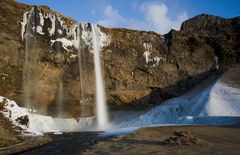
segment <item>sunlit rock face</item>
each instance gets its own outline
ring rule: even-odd
[[[86,116],[93,115],[94,111],[93,105],[95,102],[94,98],[95,94],[95,75],[94,70],[93,57],[94,54],[93,49],[93,28],[92,24],[86,23],[77,23],[74,21],[69,21],[65,22],[61,16],[52,12],[45,12],[42,8],[34,7],[29,11],[24,13],[22,24],[21,34],[22,40],[25,44],[25,58],[23,70],[23,87],[25,99],[23,101],[26,107],[34,109],[39,109],[41,113],[57,115],[59,117],[64,117],[69,115],[69,112],[75,116],[80,114]],[[100,31],[98,26],[95,25],[98,37],[98,50],[110,43],[110,37]],[[40,44],[48,48],[46,51],[37,51],[40,47],[36,47]],[[84,96],[84,98],[80,98],[80,96]],[[81,63],[82,68],[79,67]]]
[[[239,18],[231,19],[216,18],[212,16],[201,15],[184,23],[180,31],[171,31],[165,35],[160,35],[156,33],[123,29],[110,29],[99,26],[100,32],[101,58],[104,72],[105,86],[108,104],[113,108],[130,108],[137,109],[159,103],[162,101],[182,94],[201,81],[215,69],[229,64],[226,62],[239,62],[239,42],[236,37],[239,36]],[[28,86],[29,92],[34,86],[35,92],[30,99],[35,101],[35,107],[39,109],[43,107],[42,113],[58,116],[57,107],[59,99],[59,94],[61,94],[63,117],[70,117],[89,116],[95,114],[95,79],[93,58],[92,37],[92,26],[88,23],[79,24],[74,20],[51,10],[45,6],[36,7],[29,6],[11,1],[0,1],[0,71],[0,94],[16,101],[24,106],[24,97],[26,92],[23,88],[24,67],[28,66],[28,69],[32,76],[32,85]],[[32,51],[31,55],[35,56],[34,60],[26,66],[26,48]],[[203,26],[206,19],[213,22],[208,22],[206,27],[201,26],[196,28],[197,23]],[[84,96],[84,104],[80,103],[82,93]],[[26,32],[29,32],[29,39],[26,38]],[[219,28],[223,26],[223,30]]]

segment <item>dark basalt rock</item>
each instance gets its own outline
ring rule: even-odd
[[[165,140],[160,144],[165,145],[171,145],[186,146],[197,145],[201,145],[205,143],[206,143],[205,140],[195,137],[188,131],[176,131],[175,133],[174,131],[174,136],[172,136]]]

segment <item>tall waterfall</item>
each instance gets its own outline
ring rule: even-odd
[[[96,87],[96,108],[97,118],[98,128],[100,129],[104,129],[108,127],[108,117],[106,105],[105,96],[105,90],[103,80],[102,70],[101,66],[100,53],[100,47],[99,42],[100,44],[100,37],[99,39],[100,34],[99,30],[97,26],[98,25],[92,25],[92,32],[93,36],[92,41],[94,56],[95,75]]]

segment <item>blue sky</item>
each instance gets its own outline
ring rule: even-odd
[[[111,27],[123,27],[142,30],[153,31],[163,34],[167,33],[171,29],[179,29],[181,24],[185,20],[202,13],[205,13],[220,16],[227,18],[235,17],[236,16],[240,16],[240,0],[18,0],[16,1],[32,5],[46,5],[55,10],[80,22],[86,22],[97,23],[104,26]]]

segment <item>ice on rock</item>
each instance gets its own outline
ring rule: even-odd
[[[21,33],[22,40],[24,40],[25,37],[24,36],[26,29],[26,27],[28,19],[28,13],[30,12],[25,12],[23,15],[23,22],[21,22],[22,26]]]
[[[44,33],[42,31],[42,27],[41,26],[37,26],[36,31],[38,33],[42,35],[44,35]]]
[[[43,27],[44,25],[44,18],[42,13],[40,12],[39,11],[40,22],[40,26]]]
[[[58,29],[58,32],[61,36],[63,32],[61,29]]]
[[[150,52],[149,51],[145,51],[143,54],[143,56],[145,59],[146,64],[148,64],[150,55]]]
[[[10,120],[13,125],[21,128],[22,130],[22,134],[29,135],[42,135],[42,133],[35,129],[33,130],[28,127],[28,125],[20,124],[18,120],[18,118],[20,118],[24,116],[28,116],[29,114],[27,110],[28,109],[21,108],[13,101],[5,98],[1,96],[0,97],[0,102],[4,102],[3,110],[1,111],[0,111],[4,116],[5,117]]]
[[[55,40],[51,40],[51,46],[53,46],[53,45],[57,40],[57,42],[61,42],[62,43],[62,47],[66,50],[69,51],[68,47],[69,47],[73,46],[73,42],[72,41],[65,38],[58,38]]]
[[[109,45],[111,41],[111,40],[110,36],[109,36],[102,32],[101,31],[98,25],[94,24],[84,23],[80,23],[82,31],[82,38],[84,42],[88,47],[92,47],[92,42],[93,36],[91,30],[92,24],[95,28],[96,32],[99,36],[99,44],[100,48],[104,48],[102,47]]]
[[[26,108],[22,108],[17,105],[15,101],[10,100],[0,96],[0,102],[4,102],[3,110],[1,111],[0,111],[4,116],[5,117],[11,121],[14,127],[15,126],[20,127],[22,130],[22,134],[25,135],[43,135],[43,133],[48,132],[62,132],[79,131],[83,130],[87,127],[91,126],[93,122],[94,118],[92,117],[80,118],[77,120],[73,118],[65,119],[59,118],[55,118],[48,116],[47,116],[31,113],[30,114]],[[29,120],[29,124],[25,125],[19,123],[18,118],[23,117],[23,116],[27,116]]]
[[[76,23],[74,24],[73,24],[69,30],[69,34],[68,32],[67,36],[73,38],[71,41],[72,42],[72,46],[73,46],[77,49],[78,49],[79,43],[79,37],[77,33],[78,29],[78,24]]]
[[[55,26],[56,16],[52,14],[49,14],[49,18],[50,18],[52,24],[51,28],[47,29],[49,30],[49,36],[52,36],[55,32]]]
[[[38,15],[39,19],[39,25],[32,25],[31,29],[41,35],[49,34],[50,37],[53,37],[56,31],[57,32],[61,35],[56,38],[52,39],[50,43],[52,45],[57,41],[62,43],[62,47],[66,50],[69,51],[69,47],[73,47],[76,49],[78,49],[80,37],[82,37],[82,38],[84,42],[88,47],[92,47],[92,41],[93,37],[91,32],[91,28],[90,27],[94,24],[84,23],[77,24],[79,23],[74,23],[70,26],[64,25],[64,20],[62,20],[60,16],[50,13],[43,12],[43,13],[39,11]],[[104,33],[100,31],[100,27],[96,25],[97,29],[96,30],[100,37],[100,45],[99,43],[100,48],[106,46],[110,43],[111,39],[111,38]],[[30,17],[30,12],[25,12],[23,15],[23,21],[21,22],[22,26],[21,35],[23,41],[24,39],[24,35],[26,31],[26,26],[28,21]],[[43,28],[45,19],[50,19],[51,23],[51,27],[48,28],[47,32],[43,32]],[[80,33],[78,33],[80,27],[82,31],[82,33],[81,31],[82,36],[80,36],[79,37]],[[55,27],[57,22],[61,24],[60,25],[59,27]],[[62,36],[63,32],[67,32],[65,36]],[[31,13],[32,12],[34,8],[32,8]]]
[[[143,44],[145,51],[143,54],[144,60],[145,58],[145,63],[147,64],[151,61],[152,61],[150,57],[151,53],[150,51],[152,50],[152,44],[150,43],[144,42]]]
[[[215,82],[209,83],[205,82],[195,88],[191,91],[184,95],[167,101],[147,111],[133,119],[120,123],[119,127],[137,127],[150,126],[154,124],[162,125],[167,124],[196,124],[219,125],[227,125],[240,124],[240,89],[232,87],[219,81]]]

